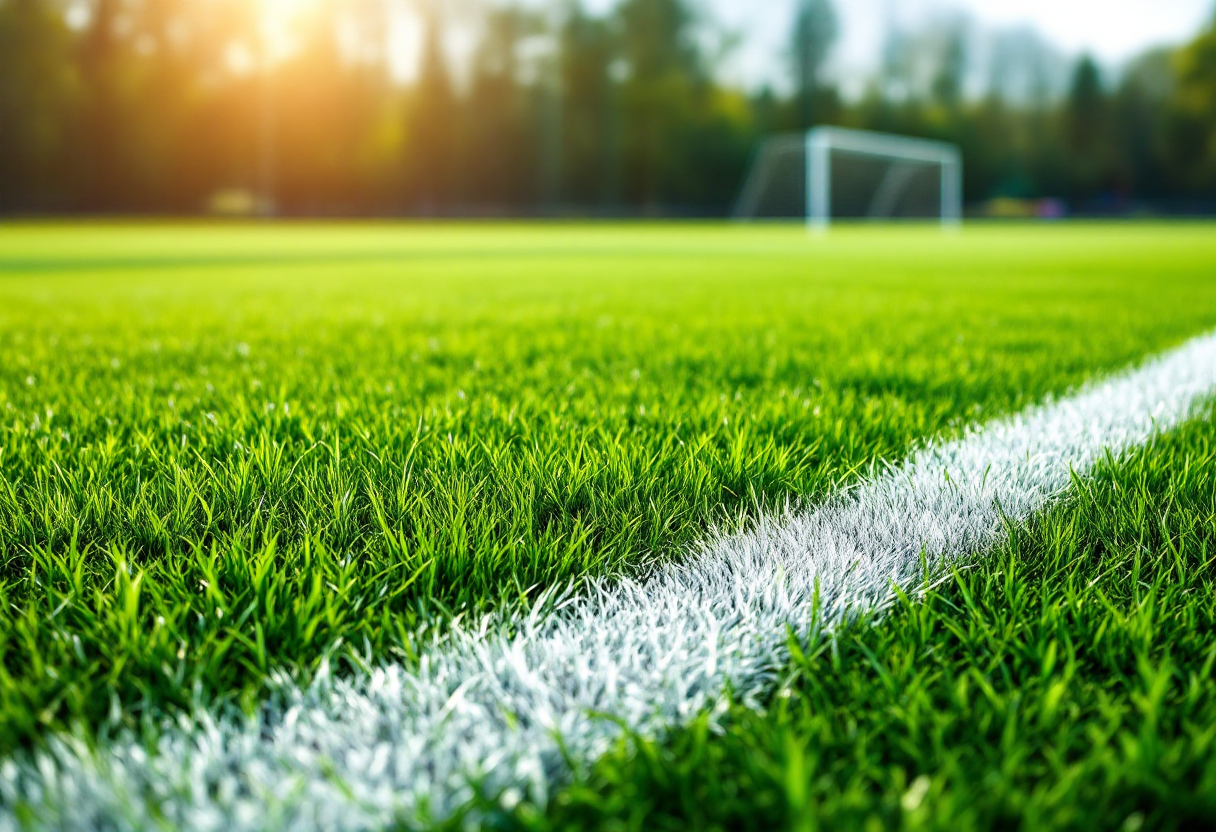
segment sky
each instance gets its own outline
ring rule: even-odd
[[[1216,0],[833,0],[842,25],[831,68],[846,95],[860,92],[879,64],[891,19],[906,29],[923,31],[933,20],[961,12],[969,17],[979,32],[1032,28],[1066,57],[1089,53],[1110,69],[1117,70],[1120,64],[1151,47],[1185,42],[1216,18]],[[788,44],[796,0],[691,0],[692,4],[741,40],[718,74],[724,82],[753,89],[769,83],[780,89],[788,88]],[[396,74],[403,81],[415,78],[423,33],[416,18],[399,19],[390,34]],[[476,44],[470,32],[450,32],[448,47],[454,58],[466,55]],[[582,0],[592,12],[604,13],[620,0]],[[522,0],[526,4],[544,5],[544,0]],[[466,63],[455,59],[456,67]]]
[[[1193,35],[1216,16],[1216,0],[835,0],[842,29],[836,56],[836,68],[843,81],[866,74],[876,66],[891,15],[908,24],[922,23],[949,10],[964,10],[983,28],[1034,27],[1062,51],[1070,54],[1091,53],[1112,68],[1147,48],[1164,43],[1180,43]],[[728,72],[732,79],[751,86],[775,77],[784,51],[796,0],[701,0],[719,20],[745,36]]]

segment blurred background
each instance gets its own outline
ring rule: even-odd
[[[1211,0],[956,0],[176,0],[0,0],[0,213],[525,216],[727,216],[758,143],[775,133],[827,123],[945,139],[964,148],[968,212],[1000,216],[1216,214],[1216,14]]]

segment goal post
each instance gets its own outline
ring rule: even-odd
[[[947,228],[956,227],[962,222],[963,159],[958,147],[950,143],[834,127],[819,127],[805,133],[781,135],[769,139],[760,147],[733,213],[736,219],[803,218],[811,230],[824,231],[837,219],[893,220],[898,219],[935,219]]]

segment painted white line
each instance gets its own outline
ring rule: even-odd
[[[544,802],[547,788],[568,774],[566,759],[594,760],[620,732],[615,719],[649,735],[669,729],[720,703],[727,684],[741,697],[760,697],[771,688],[786,659],[787,627],[803,637],[892,602],[894,585],[914,594],[924,590],[927,567],[937,572],[960,558],[989,550],[1002,537],[1005,520],[1024,522],[1068,488],[1071,472],[1084,473],[1104,454],[1123,452],[1184,421],[1216,390],[1216,335],[1207,335],[1142,367],[948,443],[931,446],[811,512],[769,518],[749,533],[712,540],[682,563],[662,568],[642,582],[604,581],[560,604],[557,613],[463,629],[433,646],[414,670],[392,665],[352,680],[323,679],[304,691],[286,682],[256,719],[229,714],[167,725],[153,751],[132,737],[109,740],[96,752],[78,740],[54,739],[37,757],[0,763],[0,829],[17,829],[17,804],[38,813],[37,829],[374,830],[398,822],[449,818],[474,794],[471,780],[508,803],[527,796]]]

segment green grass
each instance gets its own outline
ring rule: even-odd
[[[914,441],[1025,406],[1211,327],[1216,320],[1216,235],[1205,225],[977,229],[955,239],[922,229],[842,231],[826,241],[810,241],[800,230],[646,226],[12,225],[0,230],[0,754],[78,720],[89,726],[224,698],[256,703],[267,673],[284,668],[304,676],[327,654],[346,666],[410,658],[416,628],[460,611],[520,603],[542,586],[638,568],[653,558],[671,557],[714,524],[742,523],[760,507],[824,494],[880,459],[898,458]]]
[[[920,604],[905,604],[876,625],[863,623],[797,652],[787,680],[762,714],[738,707],[714,724],[707,718],[661,743],[631,737],[557,798],[550,816],[519,809],[513,825],[528,829],[697,830],[736,829],[1209,829],[1216,825],[1216,542],[1216,429],[1208,416],[1123,461],[1108,461],[1063,504],[1012,538],[993,557],[955,575],[953,582]]]

